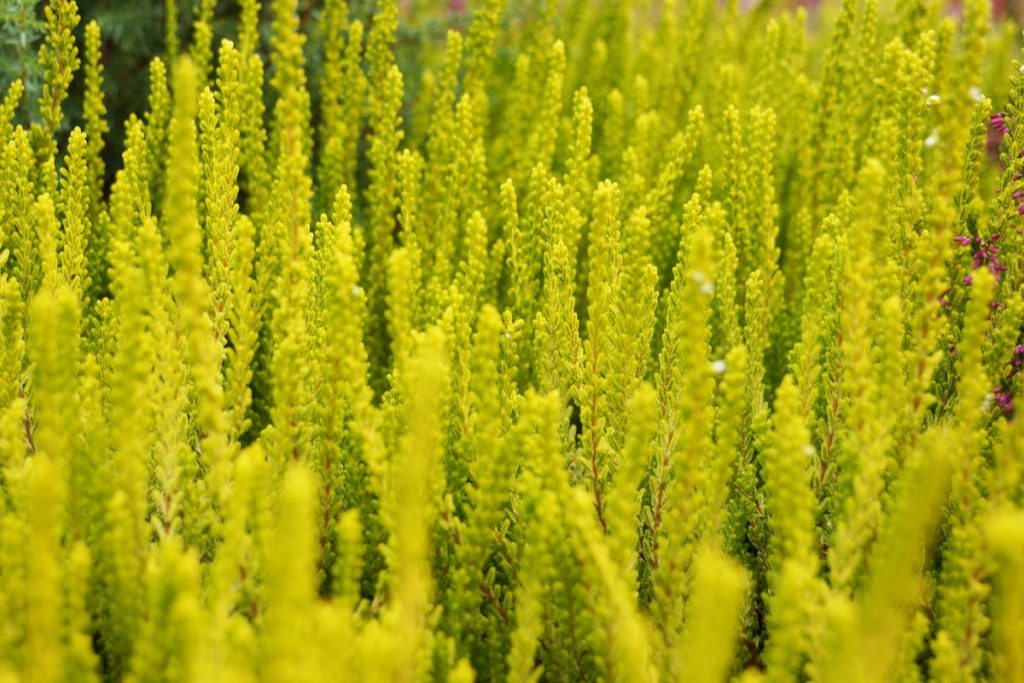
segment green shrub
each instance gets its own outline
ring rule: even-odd
[[[107,99],[124,74],[105,69],[103,23],[82,25],[74,0],[51,0],[38,22],[33,2],[2,3],[5,93],[0,118],[0,681],[670,681],[1024,680],[1024,422],[1014,415],[1024,355],[1024,70],[1013,58],[1016,26],[991,19],[988,0],[966,0],[955,17],[937,0],[842,0],[811,10],[710,0],[483,0],[465,12],[457,2],[303,3],[120,3],[179,20],[148,36],[148,95]]]

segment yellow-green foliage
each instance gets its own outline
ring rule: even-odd
[[[602,0],[375,3],[368,22],[354,18],[347,2],[241,1],[238,27],[223,26],[213,0],[191,3],[191,42],[179,40],[179,2],[166,0],[166,52],[148,66],[149,97],[126,122],[107,121],[101,25],[82,27],[73,0],[46,3],[40,92],[5,83],[0,124],[0,681],[834,681],[1024,681],[1024,421],[1014,413],[1024,359],[1024,72],[1012,58],[1015,28],[992,16],[988,0],[965,0],[950,14],[941,0],[826,0],[807,10],[783,2]],[[69,91],[83,93],[81,111],[64,111]],[[113,168],[103,150],[124,149]]]

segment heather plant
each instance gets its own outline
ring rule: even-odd
[[[151,35],[143,98],[114,104],[103,20],[84,22],[75,0],[49,0],[39,15],[23,0],[0,3],[5,41],[0,135],[0,681],[981,681],[1024,681],[1024,427],[1014,405],[1024,380],[1024,66],[1015,59],[1018,26],[992,15],[989,0],[836,0],[805,8],[777,2],[605,0],[345,3],[166,1],[166,30]]]

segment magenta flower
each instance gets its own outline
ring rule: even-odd
[[[986,240],[980,237],[973,237],[962,235],[953,237],[954,241],[961,246],[972,248],[972,268],[976,269],[985,266],[999,281],[1008,267],[999,260],[1000,248],[997,244],[1001,238],[1000,233],[995,233]],[[963,280],[965,285],[971,285],[970,276]]]
[[[1001,386],[995,388],[993,392],[996,404],[999,406],[1004,416],[1009,417],[1013,415],[1014,409],[1013,395],[1008,390]]]
[[[990,115],[990,123],[993,129],[1005,135],[1009,133],[1009,129],[1008,120],[1005,113],[999,112]]]

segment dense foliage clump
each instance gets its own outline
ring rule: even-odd
[[[166,29],[148,35],[148,81],[140,99],[107,68],[103,23],[83,21],[75,1],[0,3],[4,43],[0,146],[0,681],[720,681],[1024,681],[1024,420],[1014,415],[1024,354],[1024,70],[1014,59],[1017,26],[992,18],[988,0],[842,0],[805,8],[712,0],[532,0],[347,4],[343,0],[162,4]]]

